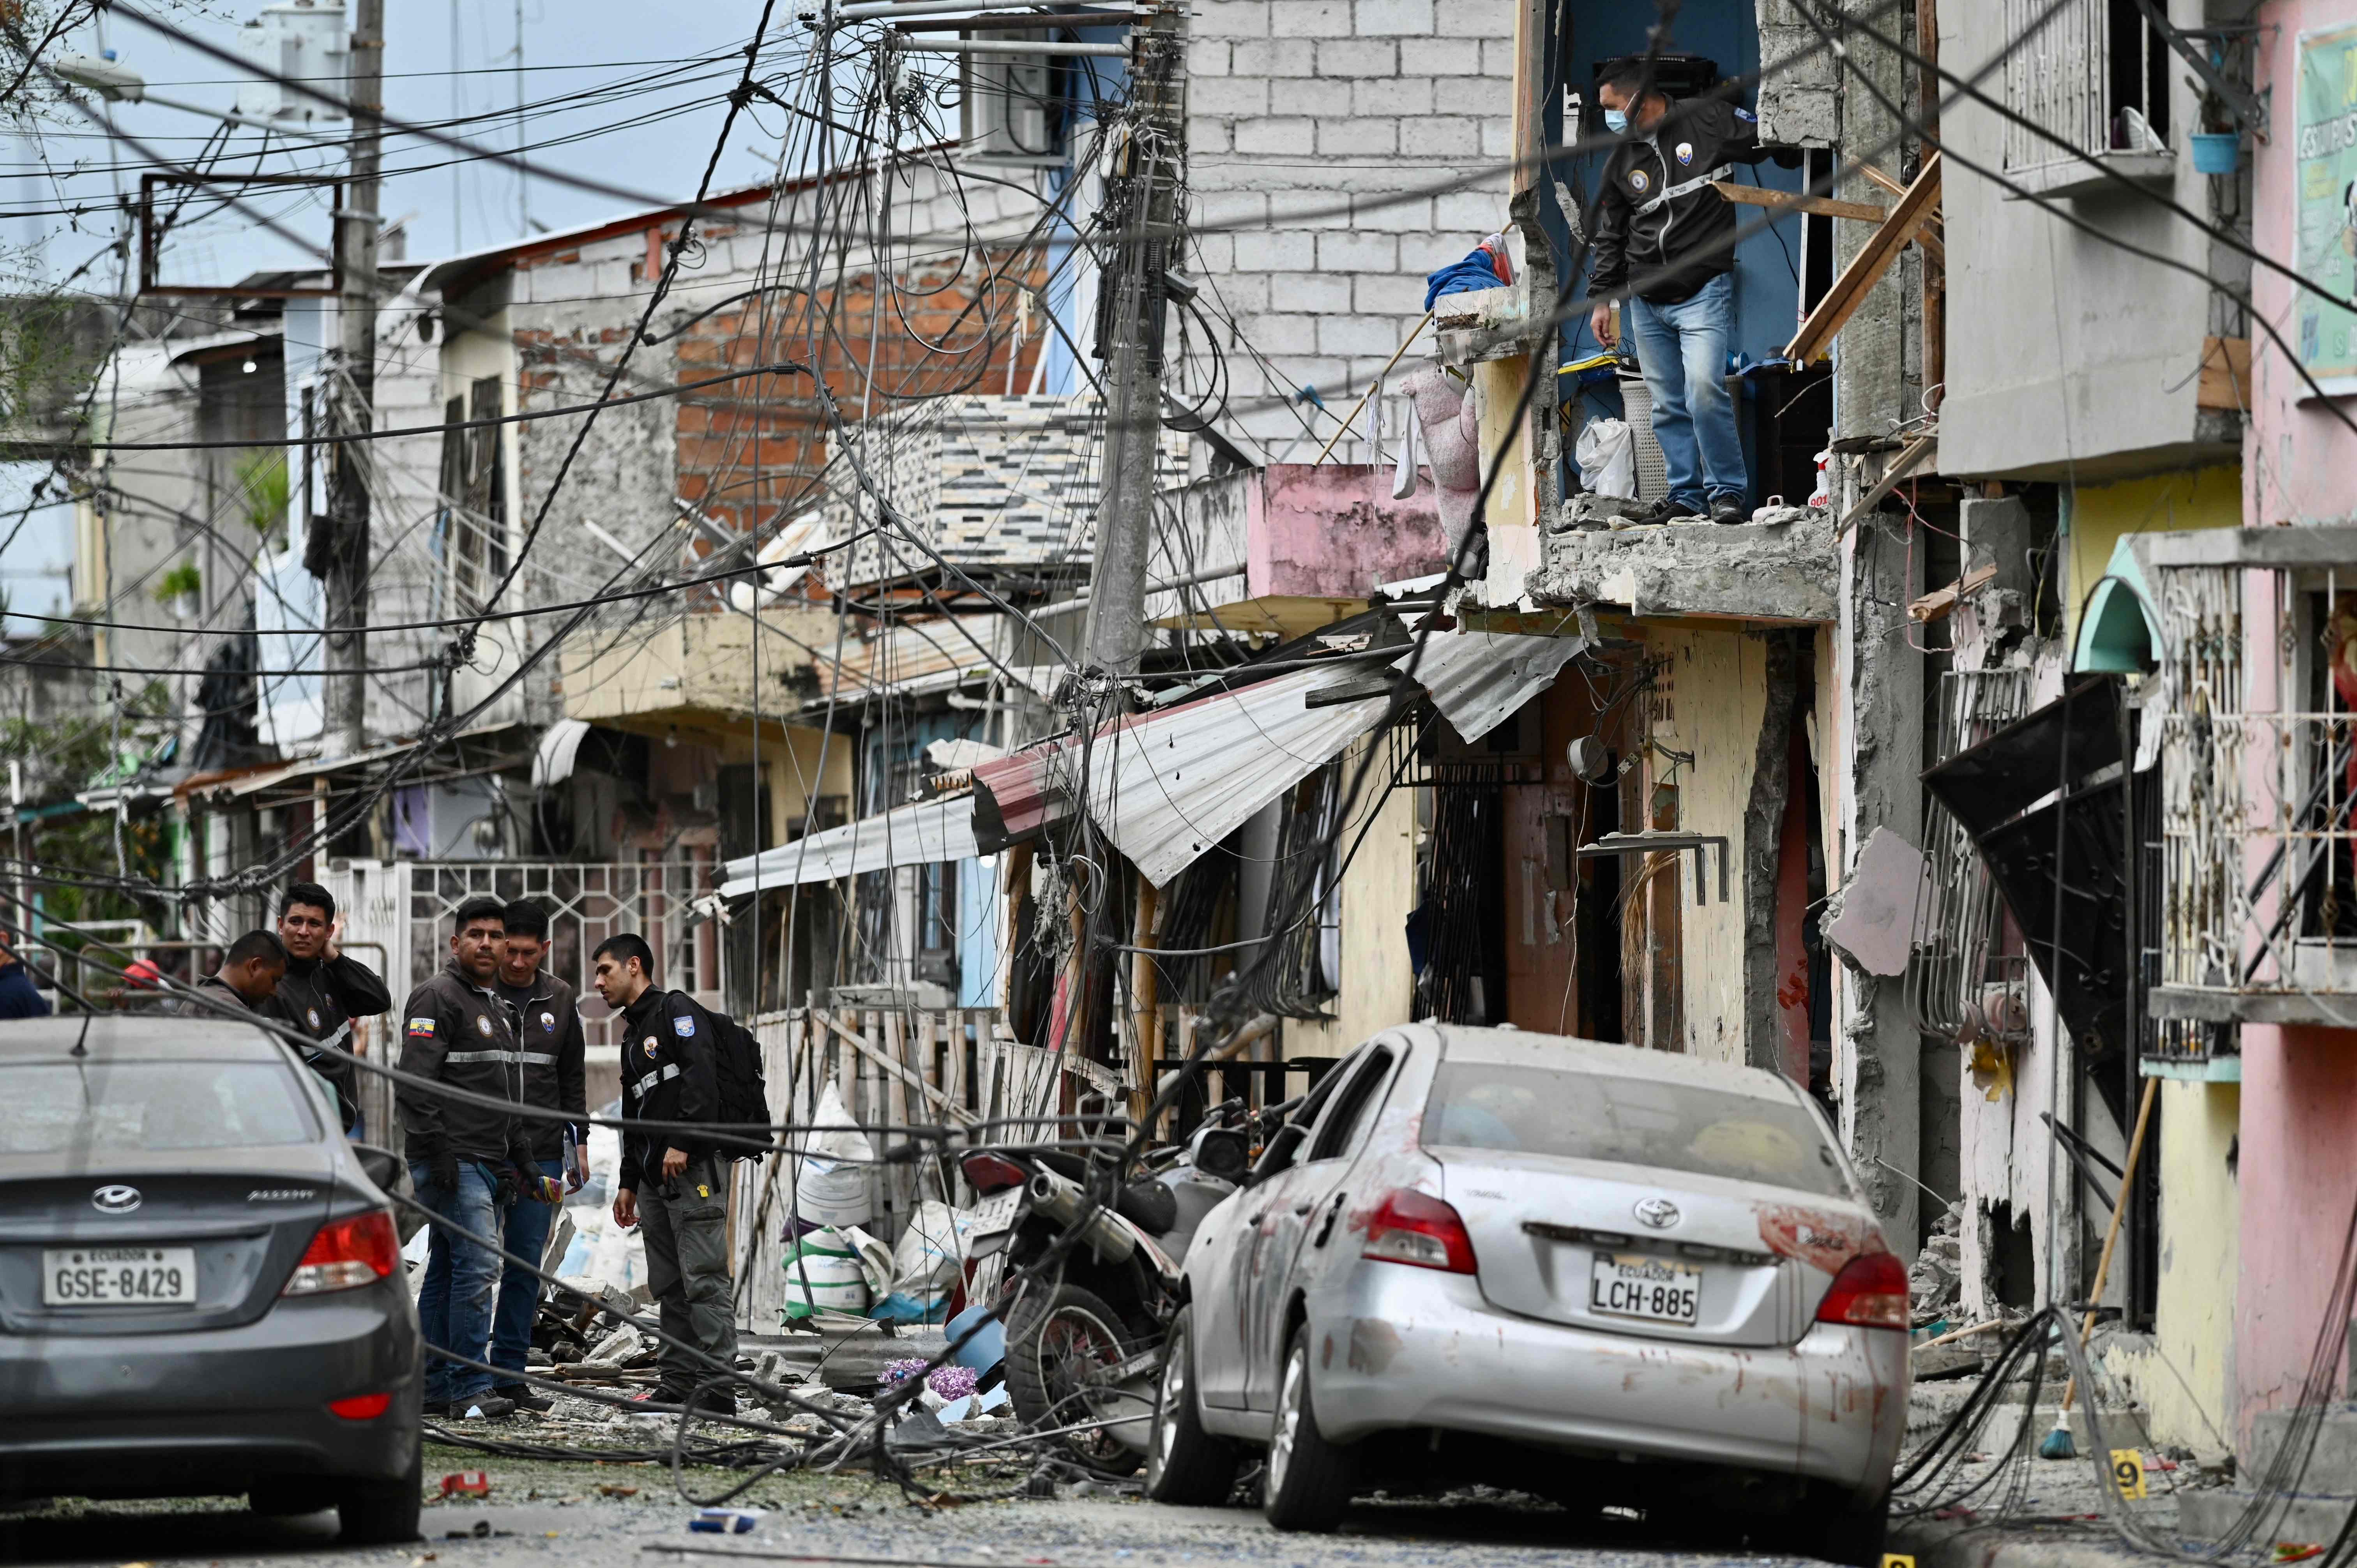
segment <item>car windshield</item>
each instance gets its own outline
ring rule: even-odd
[[[319,1135],[290,1070],[277,1062],[197,1060],[40,1062],[0,1068],[0,1102],[9,1109],[0,1119],[0,1155],[111,1154],[288,1145],[310,1142]]]
[[[1423,1122],[1425,1145],[1504,1151],[1610,1162],[1776,1186],[1824,1196],[1850,1197],[1839,1164],[1815,1119],[1803,1104],[1652,1079],[1480,1062],[1445,1062],[1437,1074]]]

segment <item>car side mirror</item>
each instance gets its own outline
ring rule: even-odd
[[[365,1173],[377,1187],[388,1194],[394,1192],[404,1169],[403,1162],[398,1155],[386,1149],[368,1144],[352,1144],[350,1147]]]
[[[1288,1122],[1274,1134],[1249,1172],[1245,1186],[1257,1185],[1289,1168],[1294,1163],[1308,1134],[1308,1128],[1299,1122]]]

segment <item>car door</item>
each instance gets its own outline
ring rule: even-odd
[[[1380,1040],[1364,1046],[1330,1075],[1340,1087],[1329,1096],[1308,1135],[1302,1158],[1269,1193],[1254,1231],[1251,1279],[1254,1287],[1244,1378],[1244,1403],[1254,1410],[1272,1409],[1284,1355],[1287,1309],[1310,1255],[1330,1244],[1340,1206],[1348,1201],[1347,1179],[1358,1149],[1383,1099],[1400,1053],[1391,1043]]]
[[[1197,1244],[1202,1251],[1189,1265],[1195,1316],[1197,1387],[1205,1404],[1243,1409],[1253,1316],[1261,1298],[1256,1269],[1270,1217],[1286,1203],[1299,1153],[1308,1150],[1318,1118],[1341,1076],[1339,1069],[1324,1077],[1265,1145],[1244,1187],[1207,1218]]]

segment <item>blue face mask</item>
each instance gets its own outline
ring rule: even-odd
[[[1607,107],[1604,111],[1604,122],[1609,131],[1615,134],[1625,134],[1629,128],[1629,117],[1624,110]]]

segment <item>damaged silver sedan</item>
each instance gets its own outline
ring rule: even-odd
[[[1330,1071],[1265,1148],[1248,1185],[1205,1218],[1185,1259],[1186,1302],[1169,1333],[1148,1461],[1149,1492],[1163,1502],[1222,1502],[1252,1448],[1266,1449],[1265,1510],[1279,1528],[1330,1528],[1356,1491],[1426,1489],[1473,1480],[1533,1491],[1590,1515],[1609,1507],[1749,1515],[1761,1532],[1836,1563],[1878,1563],[1907,1403],[1907,1283],[1821,1113],[1794,1085],[1772,1073],[1657,1052],[1505,1030],[1415,1025],[1380,1035]]]

